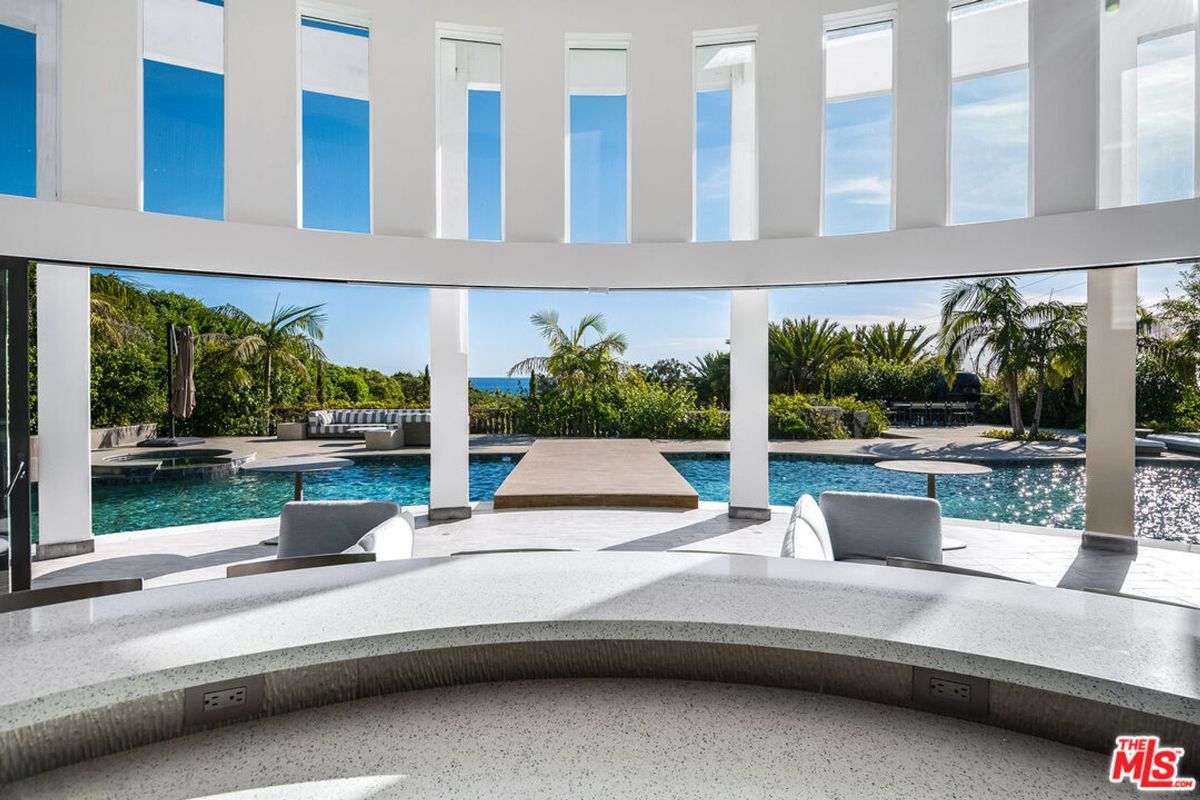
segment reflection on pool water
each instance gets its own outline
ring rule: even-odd
[[[945,516],[969,519],[1079,529],[1084,525],[1085,470],[1083,462],[1049,462],[989,463],[994,472],[983,476],[938,477],[938,492]],[[1154,538],[1200,542],[1200,465],[1141,464],[1136,469],[1136,519],[1138,535]],[[826,490],[867,491],[924,496],[926,489],[926,476],[885,471],[866,464],[771,456],[769,467],[771,504],[791,505],[803,494],[817,495]],[[727,502],[729,494],[729,464],[727,456],[667,455],[668,459],[698,492],[702,500]]]
[[[293,480],[291,474],[241,473],[232,477],[93,486],[93,529],[96,534],[277,515],[283,503],[291,499]],[[1084,466],[1082,462],[993,463],[994,472],[984,476],[939,478],[939,494],[946,516],[1081,529],[1084,518]],[[413,506],[429,503],[429,465],[428,456],[387,456],[360,459],[349,469],[307,474],[305,481],[307,499],[382,499]],[[1200,465],[1140,464],[1137,469],[1137,523],[1140,536],[1200,542]],[[873,491],[923,496],[926,477],[885,471],[867,464],[772,456],[770,460],[770,503],[788,506],[804,493],[817,496],[824,490]],[[728,502],[729,469],[727,456],[669,455],[669,460],[706,501]],[[514,466],[518,456],[472,456],[470,462],[471,500],[489,500]]]

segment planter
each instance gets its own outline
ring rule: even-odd
[[[156,424],[147,423],[127,426],[95,429],[91,429],[90,450],[99,450],[133,446],[139,442],[156,436],[158,428]]]

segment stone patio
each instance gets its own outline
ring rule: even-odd
[[[424,507],[410,508],[417,517],[416,556],[439,556],[479,549],[550,548],[585,550],[708,550],[770,556],[778,555],[790,509],[775,506],[770,521],[730,520],[722,503],[701,503],[699,510],[567,509],[492,511],[490,503],[477,503],[472,519],[430,524]],[[968,543],[966,549],[944,552],[946,563],[1070,589],[1093,587],[1200,605],[1200,547],[1142,540],[1137,556],[1081,549],[1079,532],[946,519],[945,534]],[[224,577],[227,565],[275,556],[275,549],[259,543],[277,533],[277,517],[104,535],[96,538],[95,553],[33,564],[35,586],[119,577],[142,576],[149,587]]]

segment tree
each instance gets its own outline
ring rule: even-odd
[[[624,334],[608,332],[606,320],[602,314],[592,313],[585,315],[574,328],[562,329],[557,311],[543,310],[532,315],[530,320],[548,344],[549,354],[545,356],[533,356],[516,363],[508,372],[509,376],[537,373],[549,376],[564,393],[570,405],[574,408],[577,399],[593,386],[612,382],[622,373],[624,366],[619,357],[627,351],[628,344]]]
[[[117,347],[121,347],[131,338],[150,340],[152,335],[132,319],[135,312],[146,312],[149,306],[145,294],[136,283],[113,274],[91,274],[90,279],[90,318],[93,332]]]
[[[958,364],[974,356],[977,363],[984,358],[986,367],[999,377],[1006,389],[1012,429],[1015,434],[1024,436],[1025,428],[1021,413],[1019,383],[1026,364],[1027,346],[1026,326],[1027,318],[1027,305],[1013,278],[1000,277],[974,280],[958,280],[947,285],[942,295],[941,326],[940,341],[948,372],[956,372]]]
[[[666,386],[677,386],[689,383],[693,375],[693,368],[687,364],[673,358],[667,358],[656,361],[653,365],[638,365],[638,369],[651,381]]]
[[[276,364],[286,365],[303,374],[307,374],[306,362],[327,360],[317,341],[322,339],[327,318],[322,310],[323,304],[302,307],[294,306],[279,307],[278,297],[270,318],[265,322],[256,321],[250,315],[233,305],[225,305],[215,310],[234,322],[237,334],[212,334],[216,338],[226,341],[231,345],[230,355],[244,363],[258,361],[262,376],[263,417],[259,433],[269,433],[273,374]]]
[[[690,366],[694,373],[691,381],[701,405],[715,405],[723,409],[728,409],[730,390],[730,354],[726,352],[711,352],[694,360]]]
[[[812,394],[820,391],[832,366],[840,360],[853,354],[854,347],[852,334],[831,320],[808,317],[801,320],[785,319],[780,323],[771,323],[768,332],[768,360],[773,392],[800,393]]]
[[[1036,438],[1040,430],[1044,394],[1048,385],[1061,385],[1062,379],[1069,377],[1067,370],[1073,368],[1078,358],[1078,343],[1083,340],[1086,359],[1086,306],[1067,304],[1056,301],[1046,301],[1026,308],[1027,326],[1026,335],[1027,360],[1035,385],[1035,401],[1030,436]]]
[[[903,364],[910,364],[924,357],[926,348],[936,339],[936,334],[928,333],[925,325],[910,325],[903,319],[898,322],[892,321],[885,325],[877,323],[867,326],[861,326],[855,329],[854,340],[858,352],[869,362],[887,362]]]

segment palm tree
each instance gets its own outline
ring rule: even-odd
[[[986,367],[1000,378],[1005,386],[1009,404],[1011,427],[1016,436],[1024,435],[1025,429],[1020,406],[1019,381],[1026,364],[1027,346],[1027,305],[1013,278],[1002,277],[973,280],[958,280],[947,285],[942,295],[941,328],[940,341],[948,371],[956,371],[957,365],[974,354],[976,361],[986,357]]]
[[[1027,307],[1028,328],[1026,334],[1028,364],[1035,382],[1035,403],[1030,433],[1031,437],[1036,438],[1040,429],[1044,392],[1048,385],[1060,385],[1063,378],[1070,377],[1064,370],[1078,359],[1078,344],[1086,341],[1086,307],[1082,305],[1068,304],[1053,300]]]
[[[903,319],[898,322],[892,321],[884,325],[877,323],[856,328],[854,335],[855,344],[860,354],[869,362],[889,362],[903,364],[911,364],[924,356],[926,347],[935,340],[936,334],[927,333],[927,327],[923,325],[910,326]]]
[[[266,322],[258,321],[234,305],[221,306],[216,311],[234,323],[238,333],[207,335],[230,344],[232,356],[244,363],[258,359],[262,370],[264,415],[261,433],[268,434],[270,425],[272,380],[275,364],[284,364],[292,367],[303,374],[307,374],[306,362],[325,362],[325,355],[317,342],[322,339],[327,318],[323,311],[323,304],[302,307],[288,306],[281,308],[277,297],[271,316]]]
[[[812,393],[819,392],[832,365],[853,352],[853,336],[836,322],[827,319],[817,320],[811,316],[800,320],[788,318],[779,323],[771,323],[768,332],[768,355],[773,391]]]
[[[561,327],[557,310],[541,310],[529,318],[548,345],[550,355],[529,357],[515,364],[508,372],[509,376],[538,373],[549,376],[562,389],[572,405],[580,393],[596,384],[610,381],[620,374],[624,367],[619,358],[628,348],[627,338],[621,333],[609,333],[604,314],[592,313],[583,316],[575,327],[567,329]]]
[[[691,365],[694,374],[690,381],[696,391],[699,402],[705,405],[714,404],[724,409],[729,408],[730,380],[730,354],[726,352],[711,352],[695,359]]]
[[[131,313],[148,307],[145,295],[138,284],[131,280],[110,273],[106,274],[91,274],[90,279],[90,315],[92,329],[118,347],[123,346],[130,338],[151,339],[151,334],[131,320]]]

